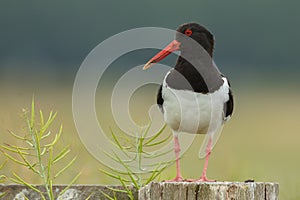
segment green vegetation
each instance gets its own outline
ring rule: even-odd
[[[6,178],[6,176],[1,174],[1,171],[6,163],[6,161],[1,164],[0,165],[0,183],[4,183]],[[0,198],[4,196],[5,196],[6,193],[5,192],[1,193],[0,191]]]
[[[0,174],[0,183],[3,183],[6,177],[5,175]],[[6,161],[4,162],[0,165],[0,172],[6,163]]]
[[[161,128],[157,133],[153,135],[148,137],[148,135],[151,123],[144,132],[140,134],[137,134],[135,138],[132,138],[122,132],[121,134],[117,135],[111,129],[111,133],[113,138],[112,144],[120,150],[124,154],[126,159],[123,159],[116,153],[114,151],[112,155],[106,152],[105,153],[114,161],[121,164],[124,170],[118,170],[112,167],[108,167],[111,172],[106,170],[100,169],[100,171],[112,178],[118,180],[125,190],[117,190],[111,187],[110,189],[115,192],[121,192],[126,193],[130,199],[133,199],[132,191],[128,189],[126,185],[130,183],[138,190],[152,181],[156,180],[159,176],[170,164],[175,162],[171,160],[158,163],[152,165],[148,165],[152,168],[147,169],[147,166],[143,166],[143,159],[151,159],[160,157],[164,155],[170,151],[168,151],[158,154],[151,153],[151,149],[155,149],[161,145],[164,145],[170,139],[172,135],[170,134],[167,136],[161,138],[162,134],[166,127],[166,125]],[[107,198],[111,199],[115,199],[106,194],[104,194]],[[132,165],[136,164],[137,162],[136,170],[132,168]]]
[[[13,176],[7,178],[12,182],[24,185],[39,193],[42,199],[47,199],[54,200],[52,183],[76,161],[76,157],[67,162],[64,162],[63,167],[57,170],[53,170],[55,165],[64,160],[70,152],[69,145],[61,149],[58,149],[57,144],[59,141],[63,130],[61,125],[57,133],[53,134],[50,129],[50,127],[53,123],[57,115],[57,113],[50,112],[48,117],[46,120],[43,111],[39,109],[39,116],[36,115],[34,100],[32,100],[31,111],[29,114],[25,109],[23,111],[27,127],[27,131],[23,134],[17,134],[11,131],[10,134],[17,140],[15,144],[9,143],[11,144],[6,143],[1,146],[3,153],[8,159],[32,173],[33,176],[37,176],[42,182],[46,191],[46,195],[33,184],[35,183],[29,183],[16,172],[12,172]],[[76,181],[80,174],[74,177],[66,188],[59,193],[62,194]],[[54,153],[55,150],[58,153]]]

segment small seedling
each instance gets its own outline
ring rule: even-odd
[[[122,132],[118,137],[111,129],[111,134],[113,139],[111,142],[122,154],[127,155],[127,159],[122,159],[117,153],[113,152],[112,154],[105,152],[108,157],[114,161],[122,165],[124,170],[118,170],[108,166],[109,170],[98,169],[108,176],[114,179],[118,180],[124,189],[116,191],[114,188],[109,188],[114,192],[120,192],[128,194],[129,199],[133,199],[132,191],[128,189],[127,184],[131,184],[138,190],[145,185],[157,179],[160,175],[170,164],[174,163],[174,160],[163,161],[152,165],[147,171],[147,167],[142,166],[143,159],[150,159],[157,158],[166,154],[171,151],[167,151],[159,154],[152,153],[151,150],[155,149],[159,146],[163,146],[167,142],[168,142],[172,135],[170,134],[165,137],[164,136],[161,140],[161,136],[167,126],[163,126],[158,132],[153,135],[148,137],[148,135],[151,123],[144,132],[135,136],[137,137],[131,137],[126,134]],[[137,171],[132,168],[133,163],[139,165],[134,169],[140,169]],[[115,197],[110,197],[110,199],[115,199]],[[108,198],[109,195],[103,194]],[[122,141],[119,139],[121,137]]]
[[[70,152],[69,146],[60,149],[57,145],[61,137],[63,129],[61,125],[57,133],[54,134],[49,130],[57,115],[57,113],[51,111],[46,121],[44,114],[40,109],[37,117],[36,113],[34,100],[33,98],[31,106],[31,113],[23,109],[26,125],[26,133],[21,135],[10,131],[10,134],[19,142],[16,144],[21,144],[23,145],[5,144],[1,145],[2,152],[9,160],[23,167],[32,173],[38,176],[42,182],[46,192],[44,193],[31,183],[28,182],[18,174],[16,172],[12,172],[13,176],[8,178],[13,182],[24,185],[40,194],[40,195],[43,200],[47,199],[54,200],[53,186],[53,182],[75,162],[76,157],[67,162],[64,167],[58,170],[54,170],[54,166],[59,162],[63,162],[63,160]],[[59,195],[63,194],[77,179],[80,174],[79,174],[70,181],[67,187],[62,190]],[[56,153],[54,153],[54,148]]]
[[[3,183],[5,181],[6,177],[5,175],[1,174],[0,175],[0,183]],[[0,163],[0,172],[2,170],[7,161],[8,160],[4,161],[1,165]]]
[[[1,174],[0,175],[0,183],[1,183],[5,182],[6,178],[6,176]],[[0,172],[2,170],[7,161],[7,160],[3,162],[0,166]],[[0,198],[4,197],[6,194],[6,192],[2,192],[2,194],[0,191]]]

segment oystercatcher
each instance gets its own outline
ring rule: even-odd
[[[175,67],[168,72],[165,77],[162,84],[159,89],[157,97],[157,103],[161,109],[166,123],[171,127],[174,137],[174,149],[176,157],[176,164],[177,174],[175,178],[169,181],[184,181],[180,171],[180,165],[179,161],[180,155],[180,148],[178,135],[183,132],[201,134],[207,134],[205,146],[205,162],[201,177],[193,181],[213,181],[206,178],[206,173],[210,154],[213,146],[216,141],[222,126],[232,115],[234,104],[229,82],[225,76],[221,73],[214,63],[213,59],[214,41],[214,36],[204,27],[196,23],[186,23],[178,27],[175,39],[170,44],[152,58],[144,65],[143,69],[147,69],[167,56],[174,51],[180,51]]]

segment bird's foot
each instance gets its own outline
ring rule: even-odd
[[[207,179],[207,177],[206,176],[202,176],[198,179],[188,179],[185,181],[190,182],[216,182],[216,180]]]
[[[182,176],[177,176],[173,179],[169,180],[165,180],[165,182],[181,182],[185,181],[185,178],[184,180]]]

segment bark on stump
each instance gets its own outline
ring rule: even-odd
[[[250,182],[249,183],[241,182],[216,182],[194,183],[182,182],[178,183],[174,182],[161,182],[157,183],[153,182],[139,190],[139,200],[205,200],[277,200],[279,192],[279,185],[276,183]]]
[[[127,187],[133,192],[134,199],[143,200],[277,200],[279,192],[279,185],[275,183],[252,182],[248,183],[242,182],[210,182],[200,183],[178,182],[153,182],[138,190],[131,186]],[[118,200],[128,200],[129,198],[126,193],[118,192],[114,192],[108,188],[121,189],[125,189],[120,186],[83,185],[72,185],[64,194],[60,195],[59,194],[67,185],[55,185],[53,190],[54,192],[55,199],[66,200],[84,200],[90,196],[89,200],[98,200],[107,199],[103,193],[104,193],[112,197],[115,195]],[[31,200],[37,200],[41,199],[40,194],[33,190],[23,185],[0,185],[0,196],[4,193],[6,194],[0,200],[25,200],[24,196]],[[45,192],[44,186],[35,186],[41,191]]]

